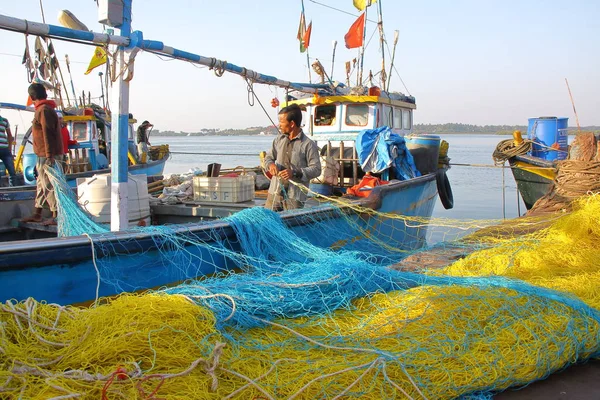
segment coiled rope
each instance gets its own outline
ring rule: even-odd
[[[526,139],[524,139],[520,145],[515,145],[515,141],[512,139],[508,139],[500,142],[494,151],[492,156],[494,161],[496,165],[501,165],[505,163],[505,161],[512,157],[519,155],[524,154],[531,151],[533,141]]]

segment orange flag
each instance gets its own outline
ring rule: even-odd
[[[354,22],[345,36],[345,44],[348,49],[361,47],[363,44],[363,40],[365,17],[364,11],[359,18]]]
[[[305,49],[308,49],[310,42],[311,33],[312,29],[312,21],[311,21],[308,26],[308,27],[305,32],[303,38],[303,44]]]
[[[306,26],[304,13],[301,13],[301,16],[298,30],[297,35],[297,39],[299,40],[300,50],[302,53],[306,51],[306,49],[304,45],[304,39],[306,32]]]

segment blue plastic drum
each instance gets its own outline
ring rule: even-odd
[[[568,154],[568,118],[547,117],[529,118],[527,138],[534,141],[532,148],[532,156],[541,158],[549,161],[566,159]]]

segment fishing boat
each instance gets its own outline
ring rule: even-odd
[[[549,192],[556,176],[557,167],[556,162],[567,158],[568,152],[568,118],[547,117],[529,118],[527,138],[523,139],[519,131],[515,132],[513,140],[504,141],[499,144],[494,154],[494,158],[501,163],[507,160],[510,166],[519,192],[527,209],[531,209],[537,200]]]
[[[35,35],[46,35],[120,46],[122,52],[145,50],[202,65],[243,76],[248,82],[278,86],[287,89],[283,104],[298,104],[305,108],[306,134],[319,144],[324,162],[334,162],[335,181],[313,182],[309,189],[314,197],[301,209],[278,212],[279,219],[299,237],[322,248],[368,251],[375,257],[386,257],[386,252],[403,252],[421,248],[426,242],[426,222],[431,216],[439,196],[446,208],[452,208],[452,194],[446,173],[447,164],[439,165],[441,139],[433,135],[412,136],[413,111],[417,108],[414,97],[371,86],[350,87],[339,83],[319,84],[289,82],[223,61],[183,51],[129,32],[127,24],[121,27],[121,36],[94,33],[30,22],[0,15],[0,28]],[[163,223],[188,222],[184,225],[160,226],[134,230],[127,229],[127,176],[119,169],[113,175],[111,232],[78,236],[25,240],[0,243],[0,300],[34,298],[62,304],[80,303],[99,297],[168,285],[240,267],[236,254],[240,249],[235,226],[220,217],[263,206],[265,201],[252,190],[250,198],[238,202],[201,200],[184,206],[161,205],[153,209],[154,217]],[[412,175],[403,177],[398,170],[387,168],[381,173],[376,187],[360,187],[367,175],[356,143],[364,131],[376,135],[371,142],[362,144],[374,158],[385,154],[389,159],[389,167],[396,161],[411,159],[414,164]],[[117,102],[110,108],[121,111],[112,135],[114,144],[130,136],[126,95],[112,97]],[[77,131],[76,123],[86,127],[85,137],[92,140],[94,116],[70,116],[72,132]],[[115,145],[113,158],[126,160],[125,146]],[[377,153],[378,145],[391,137],[396,139],[384,153]],[[119,77],[113,89],[128,92],[128,86]],[[220,200],[224,200],[222,185],[214,187]],[[130,21],[126,6],[120,20]],[[356,188],[358,195],[349,196],[350,188]],[[388,136],[378,136],[374,131],[385,132]],[[216,176],[211,179],[236,179]]]

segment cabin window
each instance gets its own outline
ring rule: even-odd
[[[368,105],[348,105],[346,108],[346,119],[345,123],[349,126],[366,126],[368,121],[369,107]]]
[[[402,128],[406,130],[410,130],[412,127],[411,113],[410,110],[406,109],[402,109]]]
[[[394,108],[393,111],[393,128],[400,129],[402,129],[402,110],[397,108]]]
[[[381,121],[380,126],[388,126],[388,127],[392,126],[392,122],[393,114],[392,109],[390,106],[384,105],[382,106]]]
[[[337,105],[325,105],[323,106],[318,106],[315,111],[315,116],[314,122],[316,126],[330,126],[335,124],[336,117],[336,113]]]
[[[79,141],[88,141],[87,130],[87,123],[85,122],[74,122],[72,126],[72,135],[74,140]]]

